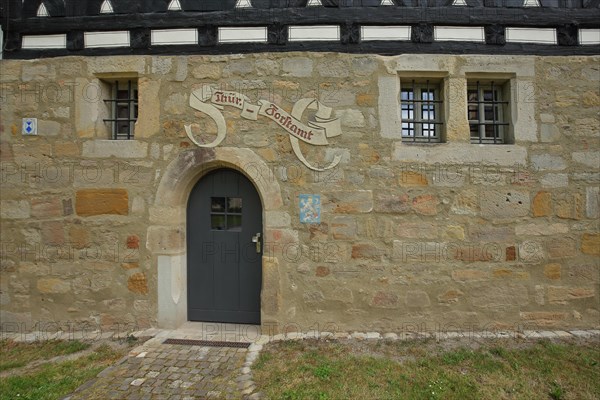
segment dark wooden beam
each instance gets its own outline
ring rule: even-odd
[[[313,42],[308,45],[304,42],[289,42],[285,46],[270,44],[249,43],[231,44],[222,44],[209,46],[193,45],[177,45],[153,46],[150,50],[144,49],[122,48],[102,48],[84,49],[75,53],[62,49],[36,50],[21,50],[17,52],[5,52],[4,57],[8,59],[28,59],[74,55],[87,56],[136,55],[154,54],[159,55],[207,54],[205,55],[275,52],[302,51],[375,54],[386,55],[411,54],[453,54],[458,55],[467,54],[537,55],[554,56],[585,55],[596,55],[600,53],[598,46],[591,45],[585,46],[564,46],[521,43],[507,43],[503,46],[491,46],[483,43],[463,42],[449,42],[415,43],[408,41],[390,41],[388,42],[363,42],[359,44],[351,45],[338,42]]]
[[[567,24],[575,24],[580,28],[596,28],[600,26],[600,8],[536,8],[437,7],[422,8],[416,7],[390,7],[341,8],[267,9],[238,9],[231,11],[202,12],[151,13],[115,14],[107,15],[71,17],[31,18],[25,20],[11,19],[8,27],[6,19],[2,21],[4,31],[15,30],[32,34],[43,34],[62,33],[72,30],[80,30],[83,26],[88,31],[125,30],[136,28],[165,29],[170,28],[186,28],[205,25],[232,26],[266,26],[276,23],[283,25],[323,25],[332,24],[343,25],[348,23],[362,25],[415,25],[421,23],[432,25],[477,26],[486,26],[495,24],[518,27],[555,27]]]

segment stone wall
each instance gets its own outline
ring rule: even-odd
[[[60,58],[28,61],[1,61],[2,106],[1,139],[1,322],[32,325],[40,321],[69,322],[107,327],[119,324],[174,327],[185,320],[185,207],[190,188],[207,171],[222,166],[238,168],[255,183],[263,201],[266,243],[263,265],[262,321],[282,329],[369,330],[507,328],[544,326],[554,328],[597,327],[599,319],[599,148],[599,57],[454,56],[412,55],[392,57],[334,54],[292,53],[218,56]],[[327,172],[311,171],[297,159],[285,130],[262,116],[256,122],[240,118],[240,110],[226,106],[227,139],[215,149],[198,149],[186,136],[184,125],[190,125],[198,140],[211,141],[218,130],[212,119],[188,106],[190,93],[206,84],[244,93],[254,103],[265,98],[289,111],[300,98],[317,98],[341,119],[343,132],[326,146],[300,145],[304,155],[313,165],[326,166],[339,154],[342,163]],[[466,76],[500,76],[510,81],[513,145],[470,145],[465,96]],[[401,142],[398,103],[400,76],[431,76],[439,78],[444,89],[445,144],[417,145]],[[111,79],[136,76],[139,86],[139,114],[134,141],[110,141],[103,93]],[[298,195],[321,194],[321,224],[300,224]],[[39,118],[39,137],[21,136],[21,119],[27,117]]]

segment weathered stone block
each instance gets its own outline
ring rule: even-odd
[[[339,60],[332,60],[328,61],[324,61],[318,64],[317,69],[318,73],[323,77],[345,78],[349,76],[350,70],[349,65],[345,61]]]
[[[572,155],[573,161],[584,165],[596,169],[600,168],[600,152],[596,151],[590,151],[588,152],[574,152]]]
[[[478,224],[478,225],[469,226],[469,238],[475,242],[486,243],[501,243],[512,242],[515,237],[515,231],[513,226],[498,226],[482,225]]]
[[[431,303],[428,294],[423,291],[419,290],[417,291],[409,291],[406,293],[405,302],[406,306],[410,308],[424,308],[429,307]]]
[[[169,254],[176,253],[184,249],[185,243],[185,239],[184,234],[179,227],[167,226],[150,226],[147,231],[146,248],[154,252],[164,254]]]
[[[463,292],[457,289],[450,289],[437,296],[438,302],[446,304],[450,304],[458,302],[460,298],[464,296]]]
[[[397,193],[392,193],[382,190],[377,190],[375,196],[375,203],[374,208],[376,212],[391,213],[403,214],[407,213],[411,211],[411,202],[410,198],[407,194]]]
[[[120,159],[125,158],[145,158],[148,154],[148,143],[135,140],[129,140],[125,141],[119,140],[94,140],[83,142],[83,156],[93,158],[106,158],[115,157]]]
[[[135,262],[130,262],[132,263],[121,263],[121,268],[125,270],[130,270],[139,268],[139,263]]]
[[[399,178],[399,184],[402,186],[428,186],[428,179],[426,175],[420,173],[409,171],[401,171]]]
[[[0,143],[0,162],[11,162],[15,159],[14,158],[11,146],[9,143],[2,142],[4,143]],[[4,178],[4,174],[5,174],[7,170],[6,166],[5,168],[2,168],[3,180]],[[14,168],[16,171],[16,166]]]
[[[600,96],[594,91],[587,91],[583,93],[582,94],[582,102],[585,106],[590,107],[596,107],[600,106]]]
[[[188,98],[187,94],[183,93],[171,93],[164,101],[164,111],[169,114],[180,115],[185,113],[186,108],[188,104]]]
[[[294,57],[292,58],[287,58],[283,59],[282,68],[283,68],[284,76],[303,77],[308,77],[312,76],[313,70],[313,60],[309,58],[305,57]]]
[[[456,270],[452,271],[451,275],[453,280],[460,282],[476,281],[480,281],[489,280],[489,273],[485,271],[478,270],[474,270]]]
[[[546,143],[558,141],[561,137],[561,133],[556,125],[552,124],[543,123],[540,129],[541,137],[541,141]]]
[[[275,60],[265,59],[256,59],[255,64],[256,69],[259,76],[280,76],[280,69],[279,62]]]
[[[355,101],[356,105],[360,106],[361,107],[373,107],[376,105],[377,99],[375,95],[368,93],[361,93],[356,95],[356,99]]]
[[[529,214],[530,202],[529,193],[520,191],[512,190],[501,191],[489,190],[480,194],[480,206],[482,216],[487,219],[502,219],[526,216]]]
[[[79,216],[94,216],[106,214],[119,215],[128,215],[129,206],[128,193],[126,189],[87,189],[77,191],[76,196],[76,211]]]
[[[550,174],[546,174],[541,177],[540,182],[544,188],[556,188],[567,187],[569,182],[569,174],[551,173]]]
[[[60,279],[52,278],[45,278],[43,279],[39,279],[37,283],[37,288],[40,293],[47,294],[63,294],[68,293],[71,289],[70,283],[66,281]]]
[[[136,138],[146,138],[151,137],[160,132],[160,124],[159,120],[160,116],[160,110],[161,102],[155,100],[159,98],[160,83],[152,79],[144,78],[140,78],[138,81],[138,87],[140,95],[138,100],[139,102],[138,106],[139,112],[138,118],[135,124],[134,133]]]
[[[589,218],[600,218],[600,187],[596,186],[594,187],[590,187],[586,188],[586,216]]]
[[[595,297],[595,291],[593,288],[577,287],[549,286],[547,289],[547,296],[549,304],[567,304],[570,300],[575,300]]]
[[[383,291],[380,291],[375,294],[371,300],[370,305],[376,308],[398,308],[398,303],[399,297],[395,293]]]
[[[61,132],[61,124],[55,121],[40,120],[38,123],[38,134],[41,136],[58,136]]]
[[[462,226],[454,225],[448,225],[444,231],[443,234],[443,238],[446,239],[455,240],[459,240],[461,241],[465,239],[465,232],[463,227]]]
[[[515,226],[515,231],[518,236],[527,236],[550,235],[563,234],[569,232],[569,226],[565,224],[561,223],[546,223],[534,222]]]
[[[526,165],[527,151],[525,147],[514,145],[492,146],[486,146],[484,151],[477,151],[473,145],[468,143],[444,143],[443,145],[430,147],[418,147],[402,145],[401,143],[396,143],[393,155],[393,160],[407,162],[435,165],[457,165],[468,164],[502,166]]]
[[[452,254],[448,255],[454,259],[467,262],[486,261],[490,261],[498,258],[498,254],[495,254],[495,252],[500,249],[493,245],[480,245],[476,246],[452,246],[449,250]]]
[[[236,75],[242,76],[247,75],[253,73],[255,69],[255,65],[253,60],[247,59],[242,59],[238,60],[230,60],[225,67],[223,72],[225,76],[229,76]]]
[[[352,71],[357,75],[362,76],[370,76],[377,70],[378,66],[378,61],[370,57],[356,57],[351,60]]]
[[[522,271],[517,271],[510,269],[503,268],[499,269],[495,269],[492,273],[493,278],[502,278],[511,279],[526,280],[530,278],[530,274],[526,272]]]
[[[553,264],[548,264],[544,266],[544,274],[546,278],[553,280],[559,280],[561,277],[561,266],[560,264],[552,263]]]
[[[339,239],[346,240],[355,238],[357,234],[357,222],[354,217],[338,216],[339,217],[334,217],[331,223],[331,229],[332,235],[334,239]]]
[[[63,225],[62,221],[50,221],[48,222],[43,222],[41,225],[41,236],[43,244],[47,246],[57,245],[64,244],[65,240]]]
[[[298,243],[299,241],[298,231],[290,229],[267,229],[265,233],[265,244],[269,245],[282,244],[291,244]]]
[[[291,222],[291,218],[289,213],[281,211],[267,211],[265,220],[267,227],[280,228],[285,228],[290,226]]]
[[[357,243],[352,246],[352,259],[379,259],[385,254],[385,250],[382,249],[373,244],[369,243]]]
[[[600,234],[596,233],[596,234],[585,233],[582,237],[581,246],[581,250],[584,254],[595,255],[600,255]]]
[[[340,119],[343,126],[351,128],[362,128],[366,126],[366,120],[363,113],[359,110],[355,109],[351,109],[340,109],[335,111],[335,116]]]
[[[361,142],[358,146],[359,156],[360,161],[365,164],[374,164],[378,163],[381,157],[378,151],[373,148],[369,145]]]
[[[478,214],[480,210],[479,203],[479,196],[477,191],[467,189],[457,194],[451,206],[451,213],[459,215],[469,215],[473,216]]]
[[[263,312],[269,315],[275,315],[280,311],[281,299],[281,294],[280,289],[281,285],[280,280],[280,269],[279,260],[274,257],[263,257],[263,277],[261,301],[261,308]]]
[[[0,203],[0,217],[4,219],[24,219],[30,217],[31,210],[31,206],[29,202],[24,200],[2,200]]]
[[[60,157],[72,157],[79,156],[80,152],[78,143],[72,142],[55,142],[54,147],[54,152],[55,156]]]
[[[135,235],[131,235],[127,237],[126,245],[128,249],[138,249],[139,247],[139,240],[140,242],[139,236]]]
[[[205,63],[198,65],[192,69],[192,76],[197,79],[205,79],[216,80],[221,78],[221,66],[216,63]]]
[[[63,207],[61,199],[57,197],[45,197],[41,198],[35,198],[31,200],[31,213],[32,217],[39,218],[48,218],[61,217],[63,214]]]
[[[173,59],[169,57],[155,56],[157,57],[152,57],[152,73],[154,74],[165,75],[169,73],[172,69]]]
[[[33,81],[53,81],[56,77],[56,69],[54,65],[48,64],[39,63],[31,64],[23,64],[21,78],[24,82]]]
[[[325,210],[335,213],[367,213],[373,211],[373,192],[370,190],[358,190],[354,191],[334,191],[328,193],[328,198],[324,200],[322,205]]]
[[[527,321],[539,327],[555,327],[561,325],[568,317],[568,313],[562,312],[548,312],[543,311],[539,312],[520,312],[520,318],[525,321]]]
[[[136,294],[140,294],[144,295],[148,294],[148,285],[147,278],[145,273],[140,272],[132,275],[128,278],[127,286],[129,291]]]
[[[478,308],[495,309],[503,310],[508,307],[521,307],[529,304],[529,294],[526,286],[522,285],[501,284],[493,286],[482,285],[471,289],[469,297],[473,305]]]
[[[396,139],[400,140],[402,138],[401,129],[401,122],[399,110],[398,101],[400,90],[400,81],[395,73],[391,75],[383,75],[378,77],[378,85],[379,95],[378,104],[379,116],[380,134],[382,138]]]
[[[419,222],[415,223],[411,222],[401,223],[395,225],[394,231],[395,235],[399,237],[404,238],[427,240],[437,239],[439,236],[439,228],[437,224],[425,222]]]
[[[437,206],[440,202],[436,195],[424,195],[416,196],[412,201],[412,207],[417,214],[426,215],[435,215],[438,213]]]
[[[576,242],[573,238],[567,237],[562,237],[560,238],[552,239],[546,242],[547,255],[551,258],[568,258],[573,257],[577,255],[577,249]]]
[[[548,154],[540,154],[538,155],[532,155],[531,160],[532,168],[535,170],[561,170],[565,169],[567,165],[562,157],[556,155]]]
[[[583,219],[585,210],[584,204],[584,200],[582,195],[578,193],[569,194],[567,193],[557,198],[555,202],[555,210],[556,214],[559,218],[566,219],[573,219],[578,220]]]
[[[551,193],[543,191],[539,191],[534,197],[532,205],[532,212],[535,217],[549,216],[552,215],[552,202],[551,204],[552,198]]]
[[[322,292],[318,291],[308,291],[310,292],[305,292],[303,295],[303,299],[305,303],[311,305],[317,303],[321,303],[326,300]]]
[[[508,246],[505,251],[505,256],[506,254],[505,260],[508,261],[515,261],[517,253],[516,248],[515,246]]]

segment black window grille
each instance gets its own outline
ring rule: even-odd
[[[468,100],[468,116],[470,131],[471,143],[488,144],[502,144],[508,142],[508,129],[507,114],[506,109],[508,105],[508,101],[503,101],[503,91],[502,85],[497,85],[493,81],[489,84],[482,84],[478,81],[474,84],[468,84],[467,92]]]
[[[442,125],[440,107],[443,101],[440,98],[438,85],[432,85],[428,79],[425,84],[416,84],[413,79],[410,86],[401,88],[401,109],[402,131],[402,140],[408,142],[441,142],[441,137],[440,133]]]
[[[104,100],[110,107],[110,112],[111,118],[103,120],[111,123],[112,140],[130,140],[134,138],[134,133],[135,123],[138,117],[138,93],[137,82],[129,80],[125,82],[115,81],[112,87],[111,94],[111,98]]]

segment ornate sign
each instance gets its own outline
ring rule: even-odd
[[[320,195],[316,194],[299,194],[300,219],[300,223],[315,224],[320,223],[321,215],[321,200]]]
[[[225,139],[227,127],[222,112],[223,106],[232,106],[241,110],[241,117],[250,120],[258,120],[258,116],[264,116],[275,122],[289,134],[292,147],[296,155],[308,168],[318,171],[324,171],[335,167],[340,161],[341,157],[337,154],[330,165],[324,168],[318,168],[311,165],[301,152],[299,141],[320,146],[328,145],[328,138],[341,135],[341,124],[339,119],[331,117],[332,109],[324,105],[314,98],[308,98],[297,100],[290,114],[277,105],[267,100],[259,100],[257,104],[252,104],[247,96],[237,92],[218,90],[207,85],[192,92],[190,98],[190,107],[204,113],[215,121],[217,128],[217,136],[213,142],[206,144],[199,143],[193,136],[190,124],[185,126],[186,133],[192,142],[199,147],[216,147]],[[314,121],[302,122],[302,117],[307,109],[316,110]]]

